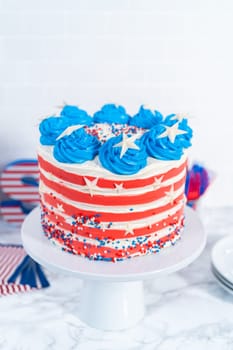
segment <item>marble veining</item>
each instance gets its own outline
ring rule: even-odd
[[[0,349],[7,350],[45,350],[56,349],[69,350],[73,349],[84,350],[180,350],[209,350],[233,350],[233,296],[229,294],[220,287],[213,276],[210,269],[210,254],[213,244],[224,235],[233,234],[233,207],[224,208],[201,208],[200,214],[208,236],[207,246],[199,258],[189,266],[178,272],[164,277],[149,280],[145,282],[145,292],[146,314],[144,320],[135,327],[121,332],[106,332],[90,328],[78,319],[80,290],[82,282],[76,278],[62,274],[58,274],[45,270],[51,284],[47,289],[15,295],[0,297]],[[20,242],[20,236],[18,231],[1,222],[0,227],[0,242],[7,243]]]

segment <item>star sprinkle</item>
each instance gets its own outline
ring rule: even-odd
[[[62,213],[63,211],[64,213],[64,209],[62,204],[57,204],[57,210]]]
[[[160,189],[158,188],[162,187],[162,181],[164,176],[162,176],[159,178],[155,177],[154,179],[153,188],[156,189]]]
[[[70,135],[72,132],[77,130],[84,127],[82,126],[84,125],[73,125],[68,127],[55,139],[58,140],[63,137],[66,136]]]
[[[134,233],[132,225],[129,223],[128,223],[126,227],[125,235],[130,235],[128,234],[133,235],[134,235]]]
[[[123,183],[119,184],[114,184],[115,186],[115,188],[117,192],[118,193],[122,192],[123,188]]]
[[[134,143],[138,137],[138,135],[137,134],[130,137],[127,137],[127,135],[123,133],[123,140],[117,144],[112,147],[122,147],[121,149],[120,158],[122,158],[125,153],[126,153],[128,149],[134,149],[139,150],[140,148]]]
[[[92,181],[88,179],[85,177],[84,176],[84,180],[85,182],[87,187],[88,187],[90,195],[91,195],[92,198],[93,196],[95,191],[98,190],[97,181],[98,183],[98,178],[96,178],[93,180]]]
[[[170,204],[173,204],[175,200],[176,196],[176,194],[174,190],[174,185],[171,185],[171,187],[169,191],[164,193],[166,194],[166,195],[168,199]]]
[[[154,112],[156,109],[156,107],[150,104],[145,104],[144,103],[143,108],[149,110],[154,113]]]
[[[104,233],[108,227],[108,223],[102,222],[101,224],[101,228]]]
[[[161,134],[157,137],[159,138],[163,138],[167,136],[172,144],[173,143],[174,143],[176,136],[180,135],[185,134],[188,132],[183,130],[178,129],[179,125],[179,122],[177,122],[177,123],[170,127],[169,126],[165,126],[166,130]]]
[[[180,122],[184,121],[182,120],[188,118],[188,116],[183,113],[179,113],[177,114],[176,114],[172,117],[169,119],[174,120],[178,120]]]
[[[63,100],[63,105],[57,105],[56,108],[62,109],[67,105],[69,105],[64,101]]]

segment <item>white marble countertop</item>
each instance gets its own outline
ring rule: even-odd
[[[226,350],[233,349],[233,296],[224,291],[217,283],[210,270],[210,254],[213,244],[224,235],[233,234],[233,207],[225,208],[203,208],[200,213],[201,218],[208,236],[206,248],[199,258],[189,266],[178,272],[164,277],[149,280],[145,282],[145,293],[146,311],[145,318],[135,327],[128,330],[118,332],[102,331],[90,328],[81,322],[78,317],[79,311],[79,300],[81,281],[73,277],[55,273],[45,270],[51,284],[49,288],[27,293],[0,297],[0,349],[7,350],[45,350],[49,349],[64,350],[76,349],[81,350],[171,350],[209,350]],[[8,226],[0,225],[0,242],[20,242],[20,234],[11,230]]]

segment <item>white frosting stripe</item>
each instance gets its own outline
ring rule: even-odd
[[[185,182],[185,178],[183,178],[177,182],[172,185],[161,188],[148,192],[142,194],[134,195],[129,195],[126,193],[118,194],[118,196],[114,197],[114,201],[109,195],[99,195],[95,193],[95,189],[96,183],[92,183],[86,182],[89,189],[89,193],[84,193],[74,189],[69,188],[61,184],[47,180],[41,173],[41,179],[49,189],[49,193],[59,193],[68,200],[76,201],[76,198],[78,198],[79,202],[85,203],[97,206],[107,205],[105,206],[117,206],[125,204],[131,206],[135,204],[138,205],[143,205],[151,202],[156,198],[157,200],[161,199],[166,198],[169,192],[173,191],[173,192],[183,186]]]
[[[94,212],[95,213],[110,213],[127,213],[127,214],[135,212],[140,212],[152,209],[156,209],[167,205],[170,203],[170,199],[167,195],[162,198],[154,200],[148,203],[132,205],[104,206],[105,205],[98,206],[94,204],[90,204],[71,200],[67,198],[56,192],[53,192],[51,196],[56,197],[57,201],[64,206],[64,210],[67,211],[66,205],[73,207],[75,211],[81,210]],[[174,191],[174,202],[183,194],[184,190],[184,184]],[[41,180],[40,187],[40,193],[49,195],[51,191],[48,187],[47,188]]]
[[[99,187],[98,184],[98,179],[96,185],[93,190],[95,194],[102,195],[106,195],[114,197],[118,197],[120,195],[135,195],[150,192],[154,190],[174,184],[178,182],[186,177],[186,169],[183,169],[178,175],[170,178],[164,181],[163,182],[161,177],[161,183],[155,183],[149,186],[138,187],[133,189],[124,189],[123,184],[118,186],[116,185],[114,189]],[[40,170],[43,175],[46,179],[55,183],[63,183],[61,184],[70,189],[77,190],[83,193],[90,193],[90,189],[86,186],[76,185],[66,181],[62,181],[57,177],[41,168]]]

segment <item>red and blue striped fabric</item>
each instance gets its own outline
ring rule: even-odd
[[[40,265],[28,256],[25,251],[21,245],[16,245],[8,244],[4,245],[0,244],[0,296],[18,293],[19,292],[27,292],[32,290],[44,288],[49,286],[49,283]]]
[[[38,184],[39,180],[39,173],[38,164],[37,160],[33,159],[22,159],[10,163],[4,168],[0,177],[0,188],[4,196],[4,200],[0,204],[0,212],[4,220],[10,223],[17,225],[21,225],[24,220],[26,216],[35,206],[39,204]]]

